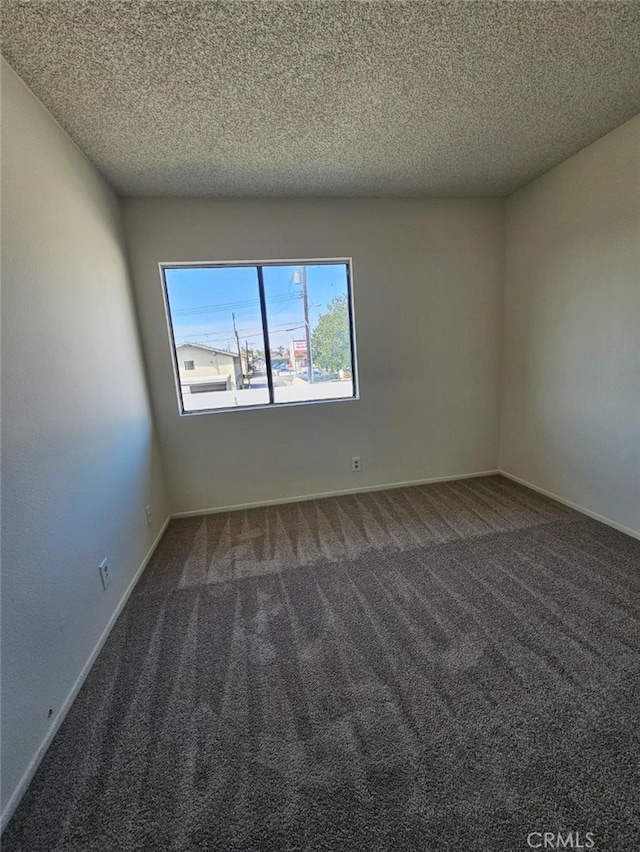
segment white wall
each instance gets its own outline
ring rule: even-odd
[[[640,210],[640,121],[638,117],[514,195],[507,203],[506,301],[503,294],[504,204],[499,201],[270,201],[128,200],[124,212],[150,384],[174,510],[181,512],[493,470],[498,466],[501,368],[503,384],[500,465],[505,471],[634,531],[640,528]],[[3,739],[2,796],[6,815],[96,646],[157,535],[169,509],[143,375],[117,203],[107,185],[3,61],[2,466],[3,506]],[[353,257],[361,400],[179,418],[157,262],[330,257]],[[106,594],[101,588],[96,565],[108,555],[114,579]],[[351,456],[362,456],[363,473],[350,473]],[[154,526],[145,526],[143,508],[153,503]],[[505,303],[504,365],[502,370],[502,322]]]
[[[503,470],[630,530],[640,533],[640,116],[623,125],[512,196],[507,202],[505,340],[500,465]]]
[[[2,802],[6,817],[16,800],[12,798],[49,733],[102,633],[165,520],[168,510],[149,408],[135,324],[117,202],[108,186],[4,61],[2,65],[2,551]],[[102,590],[97,565],[108,556],[114,577],[106,593]],[[153,504],[154,524],[145,524],[144,505]]]
[[[496,469],[497,465],[502,308],[503,208],[501,201],[375,201],[222,201],[173,199],[133,200],[124,203],[124,216],[151,390],[175,511],[188,511]],[[179,417],[157,262],[312,258],[352,256],[361,399],[357,401]],[[351,456],[362,456],[363,472],[351,473]]]

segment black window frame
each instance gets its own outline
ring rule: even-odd
[[[316,258],[256,261],[158,262],[162,287],[169,342],[173,356],[174,379],[180,416],[201,415],[273,409],[296,406],[348,402],[359,400],[359,381],[357,373],[357,360],[353,289],[353,260],[349,257]],[[169,269],[241,268],[256,269],[269,398],[269,402],[207,409],[185,410],[180,378],[179,362],[168,293],[165,271]],[[346,275],[347,299],[353,391],[351,396],[277,402],[274,398],[273,374],[263,273],[264,267],[337,265],[344,264]]]

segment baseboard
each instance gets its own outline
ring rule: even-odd
[[[170,514],[164,522],[159,532],[125,591],[61,707],[54,718],[39,747],[0,816],[0,833],[2,833],[31,782],[49,746],[77,696],[91,668],[107,639],[115,623],[155,550],[171,519]]]
[[[636,539],[640,539],[640,532],[625,526],[554,493],[533,484],[528,481],[502,470],[496,472],[511,480],[558,502],[576,510],[585,515],[607,525]]]
[[[279,505],[353,494],[393,489],[433,483],[474,478],[500,474],[499,469],[489,470],[455,475],[408,481],[388,483],[377,485],[370,485],[347,489],[301,495],[292,497],[283,497],[259,501],[228,505],[224,506],[179,512],[172,514],[172,518],[184,518],[275,505]]]

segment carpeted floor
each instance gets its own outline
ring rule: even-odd
[[[559,832],[584,845],[589,831],[599,852],[636,852],[640,847],[638,668],[640,644],[640,543],[500,477],[483,478],[173,521],[111,635],[3,838],[3,851],[214,850],[221,852],[386,852],[390,850],[494,852],[527,851],[530,832]]]

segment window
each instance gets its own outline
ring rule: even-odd
[[[354,399],[357,395],[350,260],[334,260],[293,261],[229,264],[161,264],[171,343],[173,347],[177,390],[181,414],[231,409]]]

